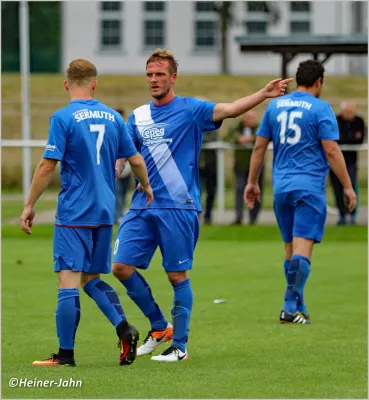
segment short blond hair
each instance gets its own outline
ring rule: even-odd
[[[97,77],[97,70],[94,64],[87,60],[83,59],[78,59],[71,61],[66,71],[67,79],[69,83],[79,85],[79,86],[85,84],[89,82]]]
[[[163,49],[159,48],[155,50],[154,51],[149,58],[146,63],[146,68],[150,62],[164,61],[166,60],[169,62],[170,70],[171,73],[177,73],[177,68],[179,64],[178,63],[173,53],[167,49]]]

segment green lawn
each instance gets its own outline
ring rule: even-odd
[[[20,217],[23,209],[24,203],[22,200],[2,200],[1,208],[1,212],[2,220],[6,222],[8,219],[13,218]],[[37,202],[36,207],[36,212],[40,212],[46,210],[55,209],[56,205],[56,200],[42,200],[42,199]]]
[[[6,222],[8,220],[19,216],[23,208],[23,200],[9,200],[3,199],[1,205],[1,209],[2,221]],[[44,200],[41,198],[36,205],[36,212],[40,212],[46,210],[55,209],[57,195],[55,192],[55,200]],[[266,209],[273,209],[273,198],[271,186],[267,186],[264,191],[263,208]],[[234,197],[235,195],[233,189],[227,189],[225,195],[225,209],[229,210],[234,209],[234,205],[235,201]],[[368,192],[367,187],[360,188],[359,201],[359,205],[367,205],[367,196]],[[335,207],[332,188],[331,190],[330,186],[327,190],[327,201],[330,206]],[[133,193],[131,191],[127,197],[127,205],[128,205]],[[204,192],[202,198],[203,202],[203,206],[205,206],[205,196]],[[217,199],[215,202],[215,208],[217,204]],[[12,193],[17,195],[17,192]]]
[[[278,324],[278,316],[282,303],[285,284],[282,270],[283,250],[276,227],[235,228],[231,227],[203,227],[197,249],[195,263],[191,276],[195,297],[189,344],[189,361],[181,363],[169,364],[154,363],[148,358],[137,359],[131,367],[119,367],[115,332],[88,297],[81,292],[82,314],[76,340],[76,359],[79,367],[72,369],[37,369],[30,366],[32,361],[58,350],[55,329],[56,280],[52,270],[52,226],[36,226],[31,238],[21,233],[18,227],[2,227],[2,397],[7,398],[367,398],[367,227],[327,227],[324,243],[316,247],[313,258],[312,271],[306,290],[306,297],[313,322],[312,326],[287,326]],[[151,285],[154,295],[169,318],[173,293],[160,266],[160,256],[156,254],[150,269],[144,273]],[[58,380],[70,378],[83,380],[82,388],[9,388],[8,383],[12,377],[18,378]],[[106,280],[117,290],[129,321],[136,326],[144,338],[148,329],[147,321],[127,296],[122,285],[109,275]],[[212,302],[217,298],[224,298],[228,302],[217,305]]]

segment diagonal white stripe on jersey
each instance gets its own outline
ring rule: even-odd
[[[148,147],[159,172],[160,176],[164,183],[169,194],[174,202],[186,204],[187,200],[191,199],[185,182],[172,156],[170,149],[166,143],[159,143],[157,144],[149,145]],[[134,110],[135,120],[137,128],[141,135],[143,130],[150,125],[155,125],[151,115],[150,105],[146,104]]]

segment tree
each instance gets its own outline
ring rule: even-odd
[[[233,2],[229,1],[224,1],[219,4],[214,6],[219,15],[220,25],[220,42],[221,48],[220,46],[221,64],[221,73],[227,75],[229,74],[228,57],[228,37],[229,29],[233,21],[232,14]]]
[[[228,39],[229,29],[234,22],[233,16],[234,12],[233,10],[235,2],[229,1],[224,1],[220,2],[214,2],[214,10],[219,14],[220,30],[220,45],[221,67],[221,73],[227,75],[229,74],[228,58]],[[275,5],[270,2],[244,2],[246,8],[248,3],[257,3],[264,8],[264,12],[268,13],[269,17],[268,23],[274,24],[278,22],[280,18],[280,14],[279,10]]]
[[[61,48],[61,3],[56,1],[29,1],[29,26],[30,48],[30,66],[31,72],[59,72],[60,68]],[[1,2],[1,57],[2,71],[9,72],[19,72],[20,68],[20,48],[19,25],[19,1]]]
[[[20,66],[19,53],[19,17],[18,19],[19,2],[11,1],[9,2],[1,2],[1,68],[3,72],[14,71],[19,71]]]

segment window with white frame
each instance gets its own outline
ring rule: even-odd
[[[166,7],[167,5],[165,1],[157,2],[152,1],[148,1],[143,3],[143,8],[145,17],[143,23],[143,32],[144,48],[150,50],[156,47],[164,47],[166,40],[165,36],[166,30],[166,23],[165,19],[166,15]]]
[[[268,31],[268,7],[265,1],[249,1],[245,3],[247,15],[245,23],[245,28],[247,35],[267,35]]]
[[[195,15],[195,23],[194,30],[195,34],[194,38],[195,42],[194,45],[196,50],[214,51],[217,49],[218,39],[217,41],[218,21],[219,17],[216,11],[214,2],[210,1],[197,1],[193,3]]]
[[[246,2],[247,11],[250,12],[259,12],[266,13],[268,12],[268,8],[266,2],[264,1],[250,1]]]
[[[290,34],[311,34],[311,8],[312,4],[308,1],[293,1],[289,3],[290,11]]]
[[[153,1],[149,1],[144,3],[145,11],[150,12],[164,12],[165,10],[166,5],[164,1],[158,1],[160,2]]]
[[[123,7],[123,3],[119,1],[104,1],[100,2],[100,7],[102,11],[120,11]]]
[[[104,1],[99,3],[100,13],[100,48],[103,50],[120,50],[123,45],[123,2],[117,1],[112,2]]]
[[[196,0],[195,5],[196,12],[211,12],[215,11],[215,5],[213,1],[197,1]]]

